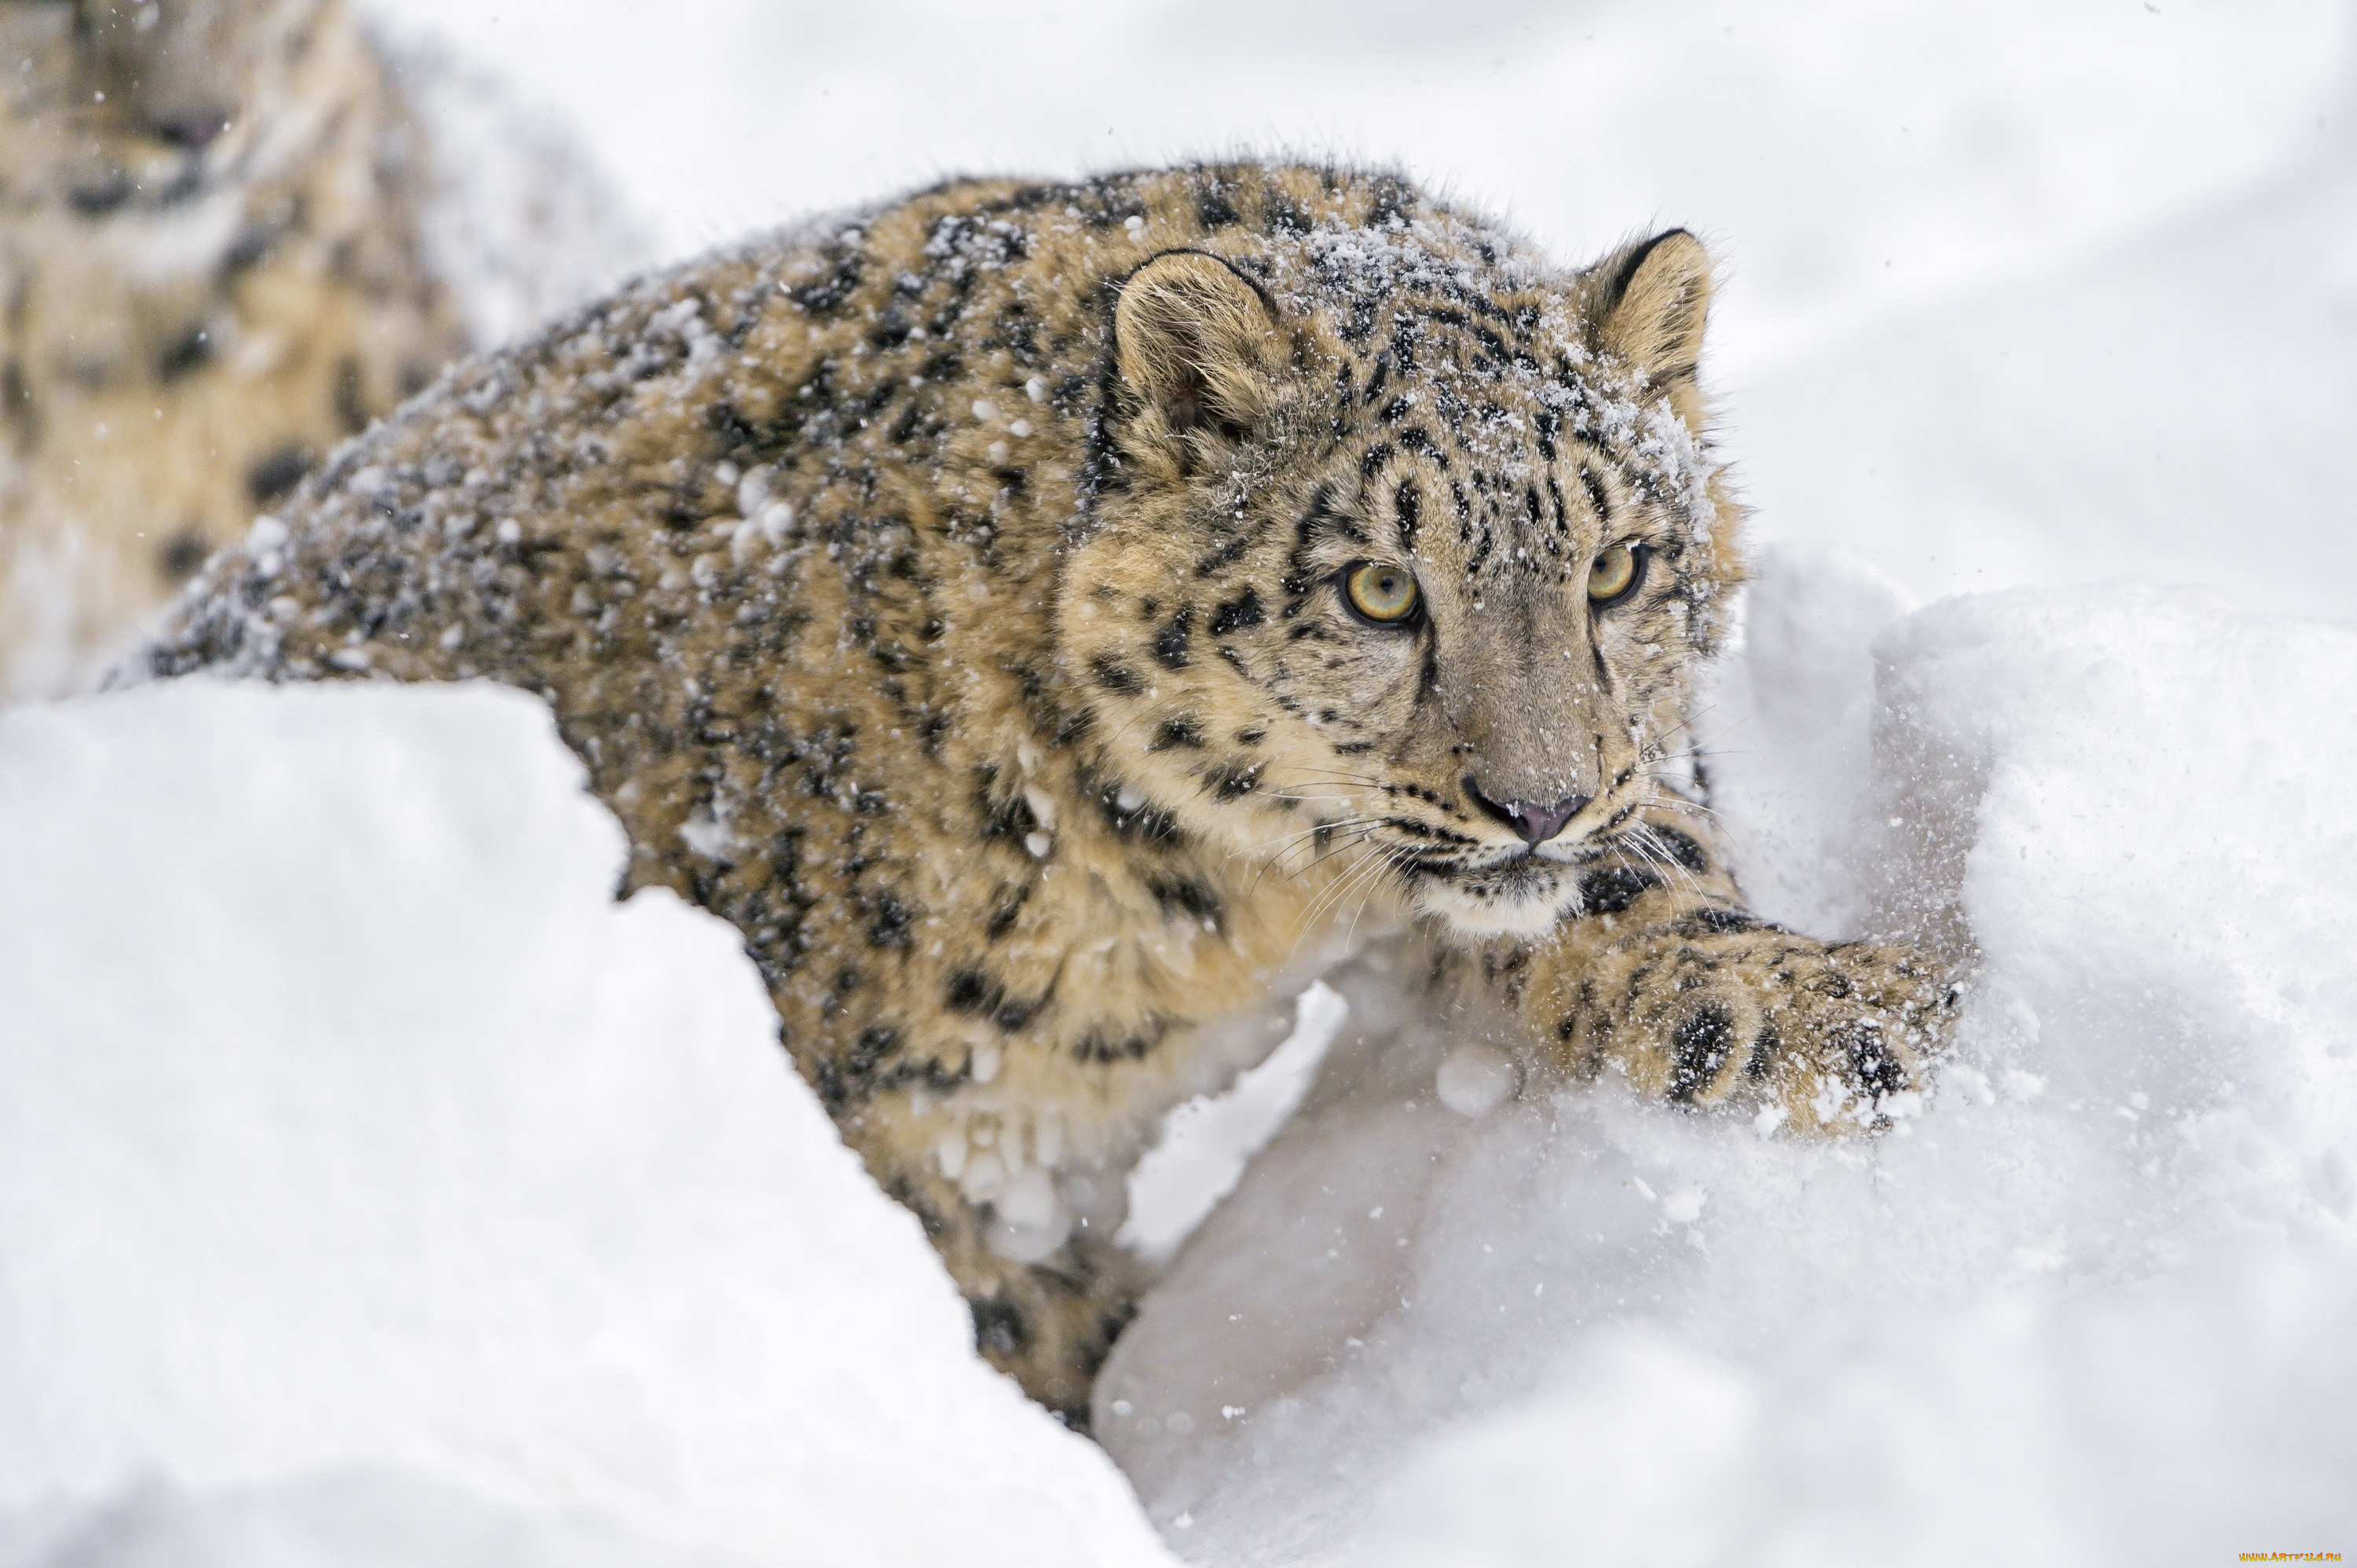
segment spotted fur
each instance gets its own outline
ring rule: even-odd
[[[463,347],[460,320],[422,259],[416,225],[425,148],[378,58],[338,0],[0,0],[0,693],[68,686],[100,657],[119,656],[140,621],[166,603],[216,546],[241,534],[331,448],[416,390]]]
[[[212,563],[148,663],[165,675],[214,664],[276,679],[493,677],[542,693],[630,834],[632,883],[670,886],[737,924],[779,1007],[785,1046],[881,1182],[918,1213],[972,1302],[984,1352],[1074,1419],[1136,1287],[1135,1267],[1112,1245],[1125,1171],[1163,1112],[1267,1049],[1266,1008],[1377,922],[1431,950],[1437,982],[1513,1032],[1540,1074],[1614,1072],[1677,1104],[1772,1107],[1799,1128],[1863,1127],[1912,1082],[1941,1026],[1943,980],[1897,949],[1813,942],[1749,918],[1682,762],[1689,693],[1739,579],[1737,513],[1709,449],[1695,370],[1710,280],[1701,246],[1675,231],[1570,273],[1395,177],[1319,167],[1225,165],[1048,184],[965,182],[682,268],[456,373],[308,479],[275,530]],[[1371,560],[1415,573],[1421,612],[1384,626],[1351,611],[1340,581]],[[1642,546],[1640,580],[1609,606],[1590,602],[1587,565],[1614,543]]]

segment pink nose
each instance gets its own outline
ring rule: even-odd
[[[1527,843],[1534,847],[1552,838],[1591,800],[1589,796],[1577,794],[1546,805],[1517,800],[1500,802],[1483,793],[1469,774],[1460,781],[1471,800],[1484,812],[1512,827]]]

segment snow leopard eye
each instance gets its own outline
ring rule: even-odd
[[[1587,584],[1587,594],[1592,605],[1601,608],[1625,598],[1633,591],[1642,575],[1643,546],[1623,543],[1614,545],[1600,553],[1592,563]]]
[[[1344,584],[1346,600],[1354,612],[1366,620],[1376,625],[1395,626],[1406,621],[1416,609],[1421,596],[1414,577],[1405,567],[1379,563],[1362,563],[1348,570]]]

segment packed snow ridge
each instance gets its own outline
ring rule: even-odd
[[[971,1318],[914,1221],[873,1185],[776,1045],[777,1020],[733,930],[659,891],[614,901],[626,845],[537,701],[499,688],[271,688],[202,681],[0,713],[0,1563],[703,1563],[1157,1564],[1168,1561],[1113,1466],[973,1356]]]

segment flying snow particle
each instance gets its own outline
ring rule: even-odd
[[[1495,1047],[1478,1043],[1468,1043],[1452,1051],[1440,1064],[1436,1074],[1436,1091],[1443,1105],[1469,1119],[1483,1116],[1512,1095],[1518,1086],[1518,1073],[1512,1060]]]

